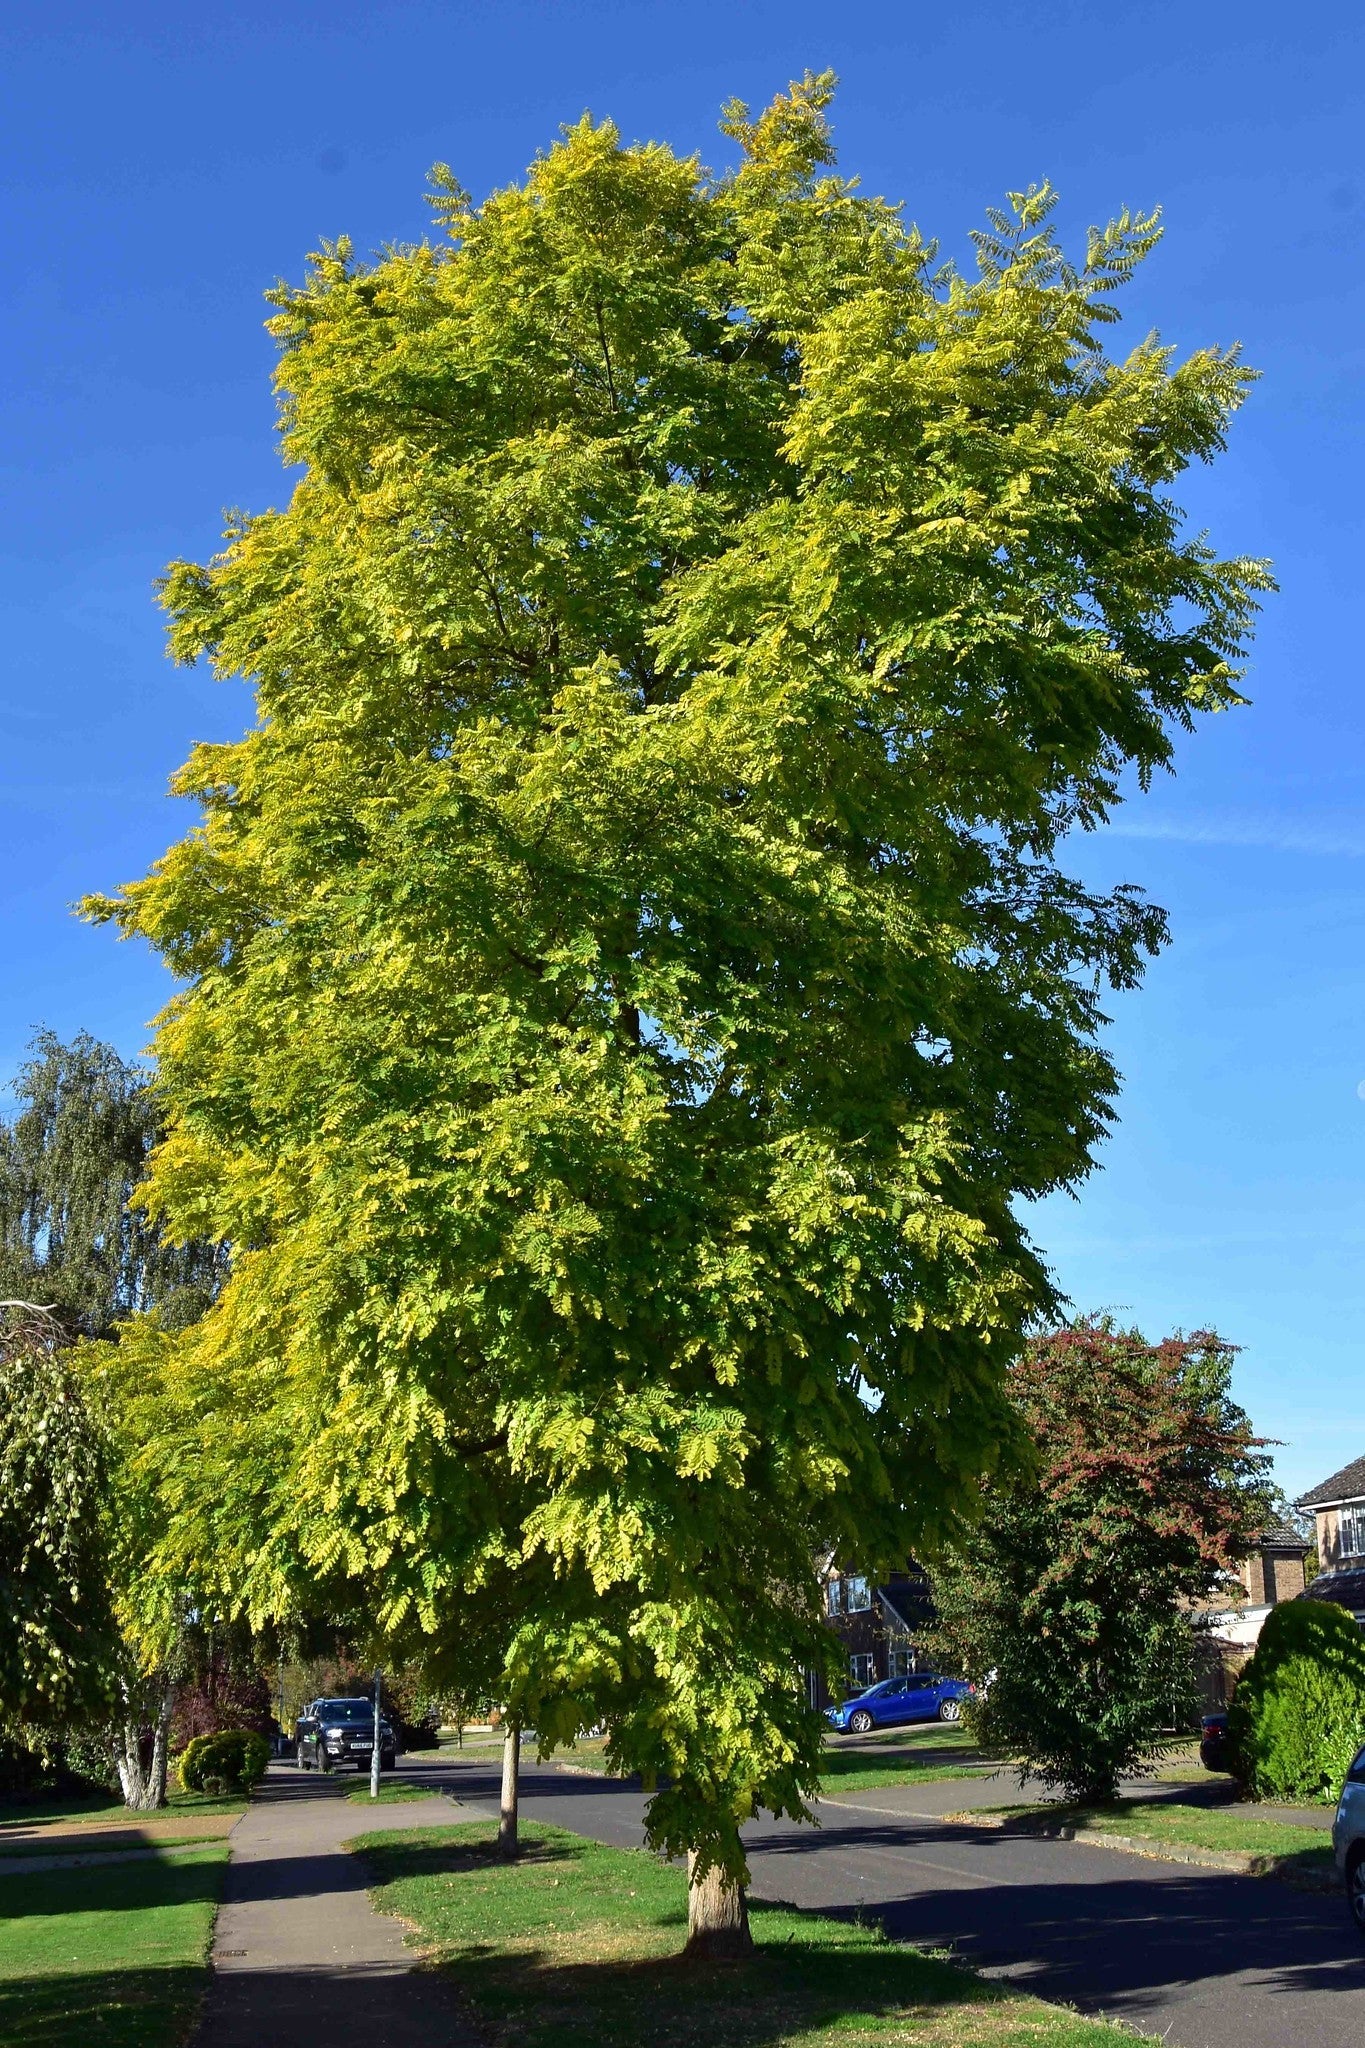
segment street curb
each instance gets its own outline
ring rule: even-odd
[[[1307,1891],[1328,1895],[1337,1892],[1339,1881],[1334,1871],[1304,1869],[1281,1857],[1247,1852],[1210,1850],[1188,1845],[1160,1842],[1151,1837],[1131,1836],[1063,1824],[1033,1824],[1011,1819],[990,1819],[966,1810],[934,1817],[946,1823],[970,1826],[1029,1839],[1072,1841],[1156,1860],[1211,1869],[1258,1878],[1273,1878]]]

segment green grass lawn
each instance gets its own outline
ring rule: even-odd
[[[170,1791],[166,1807],[147,1814],[126,1807],[121,1799],[98,1793],[75,1798],[41,1800],[30,1803],[0,1803],[0,1843],[5,1831],[58,1822],[66,1823],[128,1821],[131,1825],[148,1818],[191,1817],[245,1812],[247,1803],[242,1799],[180,1790]]]
[[[596,2048],[603,2042],[637,2042],[658,2048],[852,2048],[858,2043],[913,2043],[915,2048],[1115,2048],[1134,2037],[1117,2027],[999,1990],[944,1961],[888,1942],[877,1928],[760,1904],[751,1907],[757,1954],[740,1964],[689,1964],[680,1958],[686,1927],[686,1875],[643,1851],[613,1849],[551,1827],[522,1824],[523,1856],[511,1866],[491,1857],[492,1829],[478,1824],[361,1838],[355,1845],[376,1880],[378,1905],[409,1923],[420,1946],[454,1976],[494,2048]]]
[[[1120,1834],[1164,1844],[1243,1853],[1303,1869],[1332,1868],[1330,1830],[1236,1814],[1161,1800],[1133,1799],[1102,1807],[1081,1807],[1056,1804],[980,1809],[973,1817],[1005,1818],[1025,1826],[1071,1825],[1084,1832]]]
[[[949,1779],[978,1778],[983,1775],[983,1766],[971,1766],[948,1756],[904,1760],[876,1759],[845,1752],[826,1756],[822,1764],[821,1786],[823,1791],[835,1796],[856,1790]]]
[[[0,2041],[8,2048],[175,2048],[186,2038],[207,1981],[206,1959],[228,1850],[217,1843],[104,1870],[96,1867],[0,1876]]]
[[[372,1799],[367,1779],[346,1793],[347,1802],[366,1805],[400,1803],[440,1796],[439,1792],[399,1781],[381,1782],[377,1800]]]
[[[831,1794],[900,1784],[974,1776],[995,1766],[981,1755],[964,1729],[935,1722],[885,1731],[850,1745],[827,1746],[821,1769],[822,1789]]]

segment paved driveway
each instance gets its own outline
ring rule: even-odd
[[[1337,1899],[1301,1893],[1275,1881],[1225,1876],[1072,1843],[1038,1842],[951,1825],[896,1808],[925,1785],[824,1806],[822,1828],[757,1823],[747,1834],[756,1895],[832,1911],[874,1910],[896,1938],[953,1951],[993,1976],[1125,2021],[1179,2048],[1361,2048],[1365,2040],[1365,1951]],[[643,1796],[634,1788],[530,1764],[523,1772],[523,1813],[623,1846],[640,1843]],[[497,1807],[497,1757],[463,1761],[405,1759],[405,1770],[491,1812]]]

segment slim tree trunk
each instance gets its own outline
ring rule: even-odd
[[[745,1888],[715,1865],[699,1875],[695,1850],[688,1856],[688,1936],[685,1953],[692,1957],[707,1959],[737,1959],[751,1954],[753,1945],[748,1920]]]
[[[521,1732],[519,1720],[509,1717],[505,1723],[501,1791],[500,1817],[497,1841],[497,1853],[510,1857],[516,1856],[518,1845],[518,1821],[520,1742]]]
[[[150,1805],[162,1809],[167,1803],[167,1788],[170,1722],[174,1698],[173,1688],[167,1686],[158,1707],[158,1714],[154,1729],[152,1758],[149,1773],[151,1798]]]

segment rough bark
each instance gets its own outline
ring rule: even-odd
[[[699,1875],[695,1850],[688,1857],[688,1936],[685,1953],[693,1957],[709,1959],[732,1959],[749,1955],[753,1947],[748,1918],[745,1888],[715,1865]]]
[[[518,1823],[520,1744],[520,1721],[509,1718],[505,1724],[499,1828],[497,1839],[497,1852],[505,1856],[515,1856],[518,1848]]]

